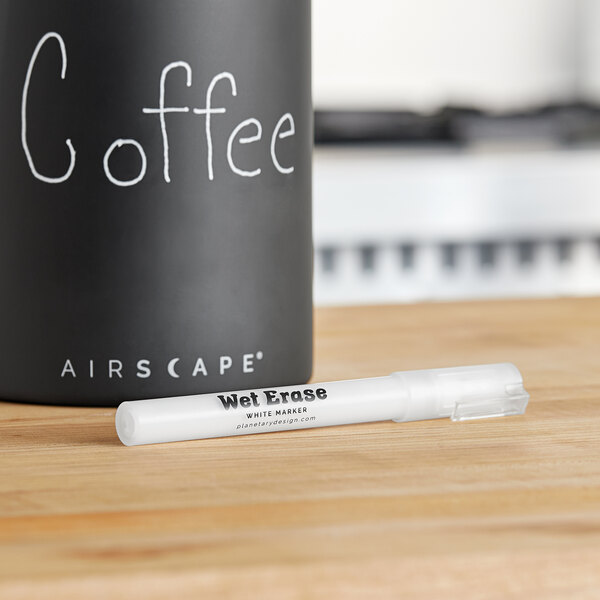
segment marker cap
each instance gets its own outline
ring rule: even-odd
[[[402,422],[449,417],[454,421],[459,421],[524,414],[529,400],[529,395],[525,390],[521,374],[515,365],[508,363],[393,373],[392,377],[399,379],[407,391],[409,398],[407,411],[401,419],[395,419],[396,422]]]

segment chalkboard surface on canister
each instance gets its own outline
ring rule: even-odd
[[[126,400],[300,383],[309,379],[312,362],[312,309],[310,0],[6,0],[0,4],[0,370],[0,397],[9,400],[67,404],[114,405]]]

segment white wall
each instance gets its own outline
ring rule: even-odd
[[[591,24],[581,13],[590,6],[597,14],[596,21],[600,21],[600,0],[368,0],[314,0],[314,67],[315,103],[317,108],[413,109],[421,111],[434,110],[446,104],[478,106],[490,110],[509,110],[574,99],[579,92],[582,28]],[[593,43],[598,47],[600,43],[599,27],[591,27]],[[600,50],[596,59],[598,77],[594,87],[600,91]]]
[[[596,103],[600,103],[600,0],[582,0],[582,7],[581,14],[582,18],[581,39],[582,46],[581,51],[582,67],[581,88],[582,96],[586,99]]]

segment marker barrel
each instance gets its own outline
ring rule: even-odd
[[[401,422],[451,417],[454,421],[523,414],[530,398],[523,386],[522,376],[515,365],[504,364],[393,373],[387,377],[224,393],[126,402],[119,406],[116,417],[117,432],[122,442],[128,446],[231,436],[391,420]]]

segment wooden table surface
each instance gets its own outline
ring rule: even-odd
[[[383,423],[134,448],[120,446],[114,431],[114,410],[47,407],[0,403],[0,598],[106,599],[139,597],[188,599],[221,598],[297,599],[314,598],[491,598],[600,598],[600,299],[474,303],[318,310],[316,321],[316,381],[386,375],[395,370],[512,361],[521,368],[532,397],[526,416],[455,424],[448,420],[404,424]]]

